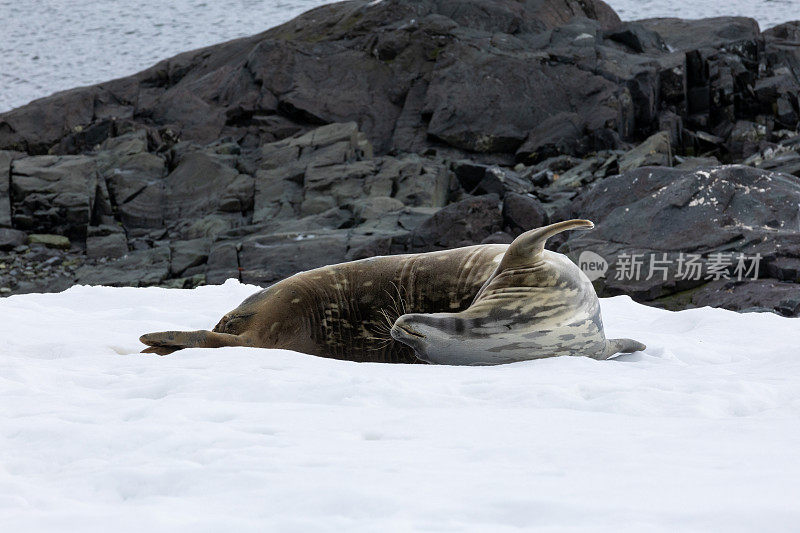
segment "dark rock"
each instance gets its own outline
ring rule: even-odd
[[[516,236],[528,230],[547,225],[548,221],[548,216],[540,201],[529,195],[524,195],[513,193],[509,193],[504,198],[502,211],[503,223],[507,233],[513,236]]]
[[[480,244],[509,244],[514,241],[514,237],[505,232],[500,231],[492,234],[482,240]]]
[[[85,265],[79,268],[76,273],[78,283],[92,285],[123,286],[143,286],[156,285],[167,279],[169,274],[170,251],[168,246],[163,246],[152,249],[133,251],[119,259],[94,265]]]
[[[368,197],[370,198],[359,199],[353,202],[353,214],[355,218],[355,224],[359,224],[380,222],[385,219],[387,215],[394,213],[398,213],[403,210],[404,206],[402,202],[394,198],[386,197]]]
[[[555,157],[559,155],[569,155],[576,156],[585,155],[589,147],[583,144],[585,119],[574,112],[562,112],[544,120],[533,128],[523,143],[516,152],[517,161],[529,164],[535,164],[545,159]]]
[[[636,24],[656,33],[671,50],[694,50],[702,48],[711,48],[716,46],[736,44],[745,45],[756,41],[760,34],[757,22],[751,18],[741,17],[717,17],[694,20],[686,20],[675,18],[658,18],[637,20]]]
[[[620,157],[618,166],[620,172],[624,172],[644,166],[672,166],[672,154],[669,137],[669,133],[664,131],[654,134],[638,146]]]
[[[183,157],[178,165],[165,179],[167,190],[165,209],[165,217],[168,222],[177,222],[214,212],[219,208],[220,199],[224,197],[229,187],[233,185],[239,176],[238,171],[234,168],[223,158],[202,152],[192,152]]]
[[[767,131],[764,126],[748,121],[741,120],[736,122],[728,138],[727,147],[729,152],[737,159],[744,159],[757,152],[759,148],[759,143],[767,136]]]
[[[800,315],[800,301],[796,284],[782,282],[772,279],[763,279],[759,280],[742,282],[720,280],[709,283],[693,294],[691,301],[693,305],[700,307],[704,306],[721,307],[737,311],[743,311],[753,308],[759,308],[776,312],[785,316],[795,317]]]
[[[9,251],[21,245],[24,245],[27,241],[28,237],[26,233],[18,230],[4,228],[0,228],[0,251]]]
[[[171,243],[170,270],[171,275],[176,276],[180,276],[188,269],[205,263],[208,258],[211,244],[209,240],[200,238],[186,241],[176,241]]]
[[[651,300],[701,285],[707,281],[712,264],[726,265],[722,276],[749,281],[761,259],[795,254],[796,243],[791,239],[800,225],[800,182],[793,177],[740,166],[725,166],[693,171],[655,167],[646,167],[604,180],[579,197],[572,207],[573,215],[592,219],[596,224],[595,231],[582,235],[572,235],[562,249],[575,259],[584,251],[591,251],[605,258],[609,264],[609,274],[599,284],[600,294],[628,293],[641,300]],[[687,268],[681,276],[678,263],[695,253],[702,276],[687,276]],[[666,280],[661,270],[648,271],[653,260],[667,260]],[[641,272],[632,279],[620,273],[633,273],[634,255],[640,260]],[[735,271],[741,257],[743,270]]]
[[[667,45],[658,33],[636,22],[625,22],[620,25],[612,29],[605,32],[605,38],[617,42],[626,46],[636,53],[653,52],[661,52],[667,50]]]
[[[275,221],[273,224],[269,225],[270,233],[312,233],[327,229],[338,229],[351,227],[355,224],[353,212],[348,209],[336,207],[332,207],[322,212],[300,218],[281,221]]]
[[[484,164],[477,163],[470,160],[459,160],[452,163],[451,166],[455,176],[464,190],[471,195],[476,189],[485,176],[489,166]]]
[[[216,284],[222,283],[231,278],[240,280],[238,253],[236,244],[229,242],[216,242],[211,246],[207,261],[206,274],[207,283]]]
[[[792,257],[775,257],[768,262],[764,270],[767,276],[783,281],[788,281],[796,283],[800,283],[800,258]]]
[[[345,232],[291,235],[278,235],[250,238],[242,243],[239,255],[242,282],[267,285],[301,271],[345,261],[346,257],[348,236]]]
[[[614,84],[567,64],[550,65],[533,59],[507,55],[488,57],[472,48],[451,46],[440,55],[427,94],[425,112],[432,116],[427,130],[430,136],[458,148],[476,152],[518,152],[531,131],[551,116],[574,110],[578,101],[585,112],[587,134],[601,136],[608,123],[616,124],[620,105]],[[516,94],[519,98],[507,99],[506,94]],[[484,102],[495,102],[488,108]]]
[[[510,0],[460,5],[455,11],[447,2],[387,0],[379,4],[358,0],[325,6],[265,33],[176,56],[133,76],[96,86],[68,91],[2,115],[0,146],[41,154],[57,144],[61,150],[84,150],[114,133],[115,121],[146,118],[149,123],[183,140],[207,143],[230,134],[259,142],[285,136],[295,128],[304,125],[356,120],[379,149],[412,145],[420,132],[451,139],[458,145],[515,150],[506,139],[523,140],[531,118],[547,114],[547,105],[530,112],[541,98],[535,91],[514,91],[527,76],[517,66],[536,74],[529,80],[544,87],[548,77],[574,97],[592,96],[590,84],[568,83],[566,71],[581,72],[569,66],[548,67],[524,60],[525,51],[496,40],[506,65],[489,66],[492,55],[482,51],[475,57],[486,68],[460,70],[447,67],[444,58],[464,55],[450,50],[462,42],[478,42],[496,34],[512,35],[534,35],[564,24],[577,15],[596,19],[598,28],[610,28],[620,20],[604,2],[563,0],[520,3]],[[474,132],[460,131],[456,124],[470,124],[481,104],[459,97],[451,120],[445,116],[446,101],[432,102],[431,93],[472,92],[473,96],[494,94],[482,74],[501,75],[510,92],[529,95],[511,111],[520,118],[504,129],[494,119],[510,110],[506,97],[494,117],[486,117]],[[461,85],[473,70],[479,87]],[[587,73],[586,78],[602,84],[601,78]],[[434,115],[428,127],[425,117],[429,110]],[[557,104],[565,101],[550,90]],[[419,93],[427,86],[428,99]]]
[[[469,198],[443,208],[414,230],[411,240],[412,251],[436,250],[459,247],[479,243],[488,236],[499,231],[502,226],[502,218],[499,207],[499,199],[497,195],[486,195],[481,197]]]
[[[16,159],[11,164],[12,220],[15,227],[41,233],[56,233],[80,240],[85,238],[86,230],[91,218],[98,186],[95,159],[83,156],[36,156]]]
[[[167,190],[165,180],[166,168],[164,159],[157,155],[142,151],[132,151],[130,146],[126,145],[118,151],[100,152],[98,159],[101,165],[100,172],[108,187],[108,191],[119,218],[126,229],[137,227],[150,228],[158,228],[164,225],[164,211],[167,198]]]
[[[104,226],[89,227],[86,244],[86,253],[88,258],[98,259],[103,257],[114,258],[122,257],[129,252],[127,240],[124,232],[121,227],[116,226],[102,225]]]
[[[533,183],[513,170],[505,169],[496,165],[481,165],[465,160],[453,163],[453,170],[463,189],[470,195],[496,194],[502,199],[507,192],[522,194],[533,191]]]
[[[11,165],[12,161],[26,155],[20,152],[8,151],[0,150],[0,228],[5,227],[11,227],[12,224],[11,213],[12,206],[9,186],[10,182]]]
[[[453,175],[444,164],[414,155],[405,155],[401,157],[385,159],[379,173],[365,185],[369,188],[370,195],[376,195],[383,191],[400,201],[405,205],[415,207],[441,207],[447,204],[453,180]],[[387,184],[392,190],[386,190]]]
[[[333,165],[324,167],[311,167],[306,171],[304,183],[304,194],[300,209],[301,216],[316,214],[352,201],[362,195],[366,177],[377,172],[377,164],[373,161],[361,161],[357,163]]]
[[[570,240],[565,249],[578,254],[595,249],[609,259],[612,274],[625,253],[678,260],[681,253],[698,253],[704,269],[717,253],[762,254],[762,273],[778,280],[798,280],[797,180],[774,172],[800,175],[800,141],[793,141],[800,111],[800,51],[797,24],[787,24],[761,34],[753,20],[732,17],[694,21],[658,19],[622,23],[602,1],[547,0],[527,1],[355,0],[321,7],[261,34],[182,54],[128,78],[57,94],[0,116],[0,151],[0,172],[0,226],[70,237],[74,252],[6,244],[29,258],[14,267],[14,285],[0,274],[0,284],[18,290],[46,290],[53,279],[73,280],[77,266],[83,279],[100,280],[102,268],[120,284],[167,283],[180,288],[232,278],[267,284],[298,271],[342,260],[508,240],[526,230],[573,216],[595,218],[597,231]],[[688,280],[675,277],[626,280],[609,275],[596,281],[601,294],[627,293],[657,305],[693,305],[720,284],[712,279]],[[762,297],[765,307],[792,314],[792,300]],[[715,166],[743,159],[753,168]],[[143,280],[120,272],[142,268]],[[723,291],[745,295],[739,284]],[[566,233],[548,243],[560,246]]]
[[[717,166],[721,163],[714,157],[684,157],[680,158],[676,157],[676,161],[680,164],[674,166],[676,169],[687,170],[692,170],[700,168],[704,168]]]

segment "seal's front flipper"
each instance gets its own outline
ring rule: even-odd
[[[159,355],[168,355],[182,348],[152,346],[141,351],[141,353],[153,353]]]
[[[631,339],[623,338],[621,339],[608,339],[606,342],[606,348],[598,359],[607,359],[618,353],[632,353],[638,351],[642,351],[646,349],[646,345]]]
[[[141,353],[156,353],[160,355],[165,355],[184,348],[215,348],[227,346],[245,346],[250,345],[239,336],[202,330],[196,331],[170,331],[145,334],[140,337],[141,342],[151,347],[146,349]]]

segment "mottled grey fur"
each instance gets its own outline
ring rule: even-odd
[[[598,298],[590,281],[578,267],[563,255],[543,249],[545,241],[554,234],[571,229],[592,229],[593,223],[583,220],[570,220],[527,232],[517,238],[509,247],[496,270],[479,291],[472,304],[465,310],[453,313],[407,314],[399,317],[391,331],[393,338],[411,346],[419,358],[430,363],[458,365],[492,365],[548,357],[567,355],[606,359],[619,352],[631,352],[645,349],[645,345],[630,339],[605,339]]]

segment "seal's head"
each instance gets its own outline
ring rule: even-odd
[[[479,291],[469,308],[458,313],[407,314],[398,318],[391,331],[392,337],[414,349],[418,358],[431,363],[462,365],[496,364],[561,355],[584,355],[596,358],[606,358],[611,354],[631,348],[642,349],[643,345],[607,341],[604,336],[598,300],[591,283],[575,264],[564,256],[544,249],[545,240],[564,230],[594,228],[588,220],[570,220],[527,232],[517,238],[508,248],[496,270]]]

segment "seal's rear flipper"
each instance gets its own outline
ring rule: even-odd
[[[516,256],[527,257],[541,253],[544,249],[545,242],[551,237],[564,231],[573,230],[589,230],[594,228],[594,224],[590,220],[576,219],[572,219],[528,231],[518,236],[509,246],[506,256]]]
[[[140,341],[151,347],[146,349],[141,353],[156,353],[160,355],[165,355],[184,348],[215,348],[227,346],[247,346],[248,344],[240,336],[203,330],[196,331],[170,331],[145,334],[140,337]]]
[[[607,359],[618,353],[632,353],[638,351],[642,351],[646,349],[645,345],[637,341],[630,339],[625,338],[621,339],[608,339],[606,342],[606,349],[598,359]]]

